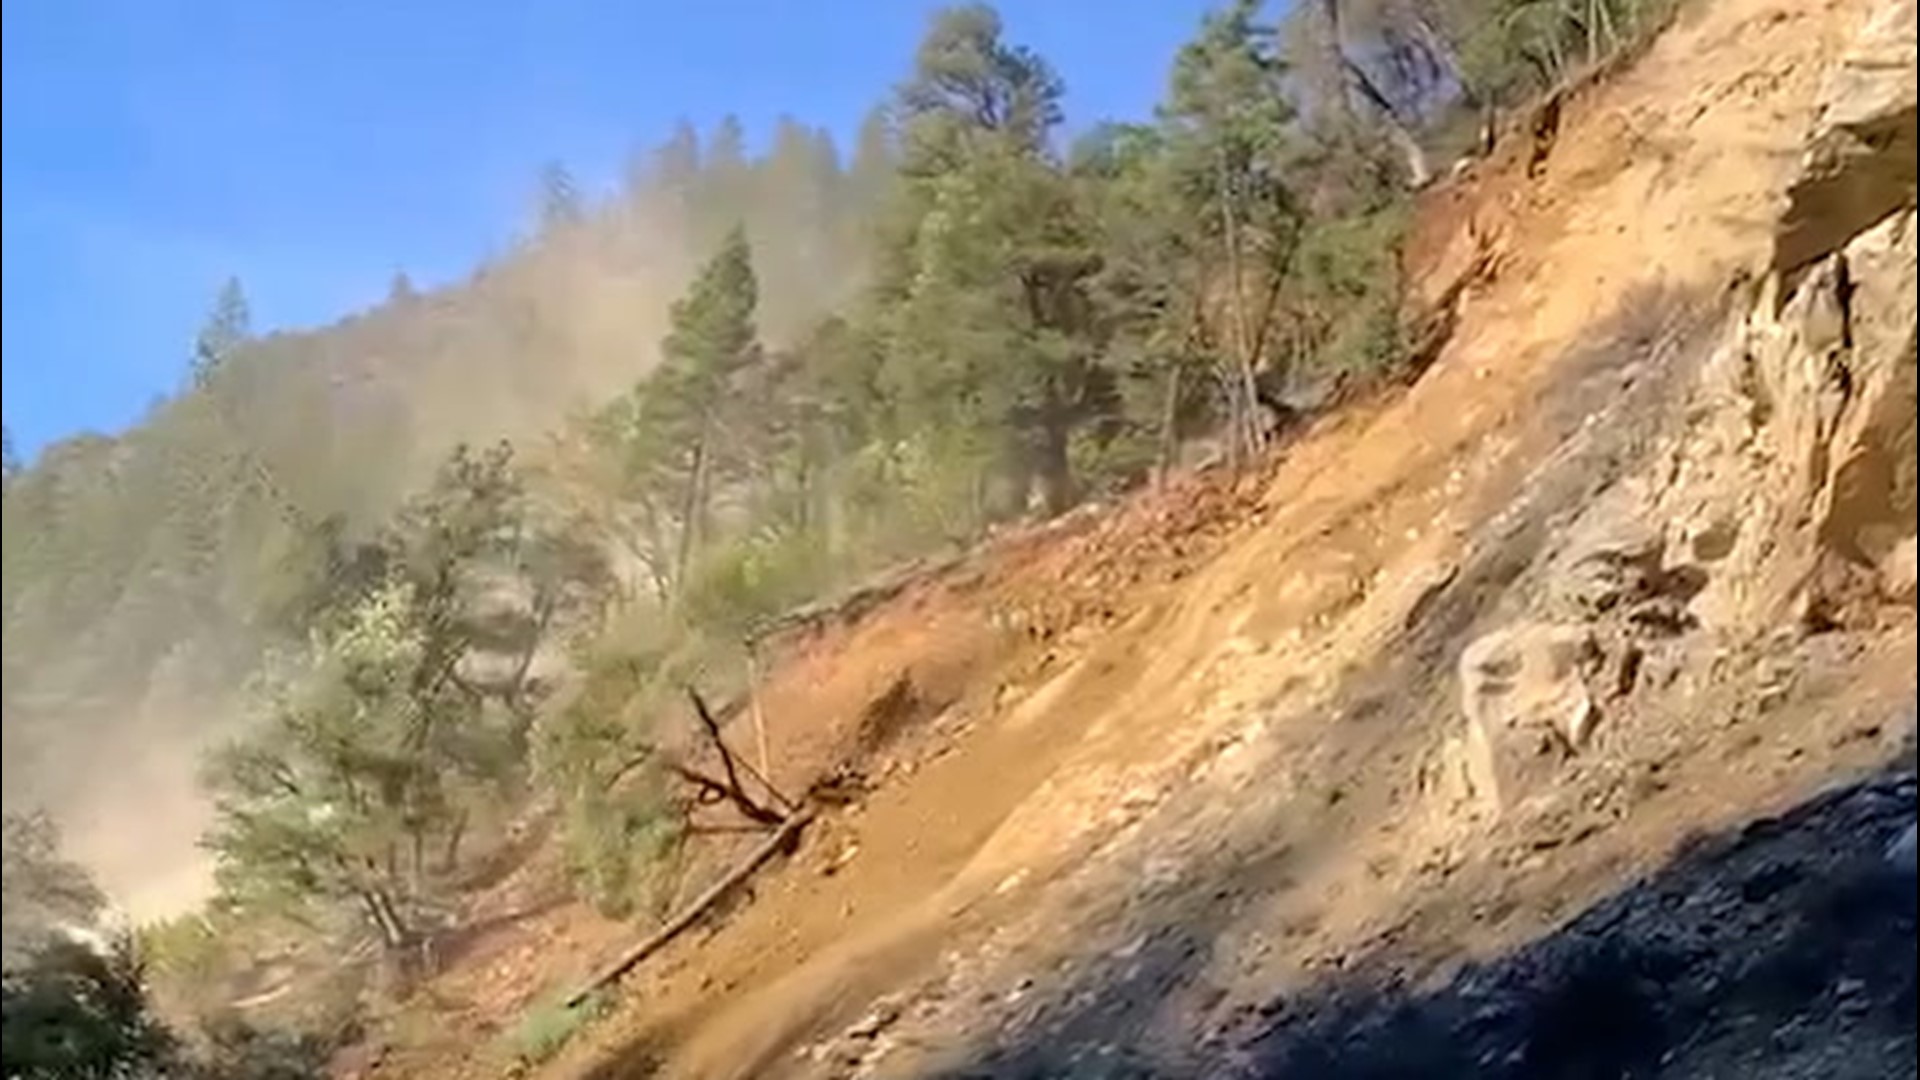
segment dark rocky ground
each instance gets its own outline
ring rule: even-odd
[[[1599,904],[1556,934],[1494,963],[1464,972],[1438,993],[1416,997],[1374,987],[1285,1009],[1259,1041],[1259,1075],[1274,1077],[1410,1078],[1475,1077],[1484,1080],[1611,1080],[1615,1078],[1859,1078],[1913,1076],[1916,1070],[1916,882],[1910,871],[1889,863],[1885,849],[1915,817],[1915,775],[1904,772],[1825,794],[1777,817],[1690,846],[1657,875]]]
[[[1300,998],[1271,1001],[1232,1065],[1206,1062],[1207,1050],[1179,1056],[1194,1064],[1170,1070],[1165,1054],[1131,1055],[1123,1035],[1094,1056],[1075,1046],[1072,1025],[1031,1028],[1027,1039],[1004,1042],[952,1076],[1008,1078],[1194,1076],[1246,1076],[1292,1080],[1653,1080],[1857,1080],[1915,1076],[1920,1062],[1916,1033],[1916,878],[1887,857],[1887,848],[1916,817],[1916,784],[1909,754],[1895,771],[1815,797],[1784,814],[1691,843],[1659,872],[1597,904],[1555,933],[1494,961],[1462,970],[1438,990],[1419,991],[1359,974],[1392,966],[1361,962],[1342,984],[1323,984]]]

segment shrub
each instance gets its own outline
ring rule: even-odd
[[[507,1036],[507,1049],[514,1059],[524,1064],[539,1064],[552,1058],[587,1024],[605,1014],[609,1004],[603,995],[593,994],[577,1005],[569,1007],[565,1002],[565,992],[556,991],[537,999]]]

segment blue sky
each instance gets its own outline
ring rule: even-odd
[[[396,268],[425,286],[457,279],[523,222],[540,164],[560,158],[590,187],[608,183],[632,147],[658,142],[681,116],[708,130],[726,112],[739,115],[756,142],[782,112],[832,128],[847,146],[858,119],[903,75],[932,3],[873,0],[682,2],[631,0],[8,0],[0,9],[4,55],[4,274],[4,415],[23,453],[73,431],[121,429],[181,379],[190,339],[222,278],[235,273],[246,283],[259,329],[318,325],[379,299]],[[1008,0],[1000,5],[1012,38],[1040,49],[1067,80],[1071,122],[1146,115],[1160,95],[1174,50],[1194,29],[1207,0]]]

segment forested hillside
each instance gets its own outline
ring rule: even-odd
[[[124,435],[83,435],[51,446],[23,472],[10,465],[5,500],[5,785],[9,807],[47,802],[90,832],[92,814],[70,814],[104,798],[117,807],[152,805],[158,785],[175,807],[191,801],[192,756],[239,713],[247,679],[266,647],[300,639],[328,559],[350,538],[368,536],[457,442],[508,438],[534,446],[571,411],[604,401],[654,365],[667,302],[727,230],[742,223],[761,251],[762,321],[770,342],[789,337],[848,295],[863,273],[863,217],[892,169],[879,120],[844,153],[822,132],[784,121],[764,157],[749,158],[737,123],[702,135],[684,127],[662,146],[637,153],[624,189],[604,201],[586,197],[560,165],[529,181],[538,209],[525,242],[457,287],[421,294],[399,276],[386,303],[318,331],[257,336],[251,331],[242,281],[215,297],[200,340],[179,343],[182,388]],[[190,853],[194,825],[186,823],[168,846],[173,860]],[[109,777],[95,771],[102,753],[124,755],[126,768]],[[118,886],[134,868],[109,867]]]

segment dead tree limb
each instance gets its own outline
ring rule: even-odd
[[[710,776],[681,762],[672,762],[667,766],[673,773],[695,787],[701,795],[711,797],[702,801],[722,801],[732,804],[748,819],[762,826],[773,827],[784,823],[788,815],[764,807],[749,797],[735,785]]]
[[[629,949],[592,976],[566,999],[566,1008],[575,1008],[593,994],[617,980],[696,923],[712,907],[736,888],[774,855],[795,842],[801,832],[813,819],[814,813],[809,809],[792,814],[779,828],[724,877],[697,897],[650,936]]]
[[[689,685],[686,689],[690,699],[720,757],[729,783],[733,786],[743,800],[749,801],[739,779],[738,770],[743,770],[766,790],[772,799],[790,814],[796,805],[775,787],[768,778],[750,764],[734,755],[724,739],[718,723],[704,699],[693,686]]]
[[[734,758],[725,742],[718,724],[703,698],[695,687],[688,685],[686,690],[690,700],[710,739],[719,753],[728,784],[737,791],[743,791],[738,775]]]

